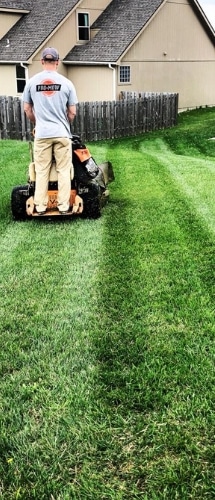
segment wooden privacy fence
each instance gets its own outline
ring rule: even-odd
[[[85,102],[77,104],[77,115],[72,126],[72,132],[80,135],[83,141],[94,141],[124,137],[137,135],[146,132],[174,126],[177,122],[178,108],[178,94],[172,93],[141,93],[140,95],[136,93],[121,93],[119,101]],[[0,96],[0,139],[7,139],[30,140],[31,134],[32,126],[23,111],[22,100],[18,97],[12,97]]]

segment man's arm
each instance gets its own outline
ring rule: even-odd
[[[30,119],[30,120],[34,125],[36,121],[34,112],[32,104],[25,102],[24,103],[24,111],[28,119]]]
[[[68,105],[67,112],[68,119],[71,123],[73,121],[76,115],[76,105],[70,105],[69,107]]]

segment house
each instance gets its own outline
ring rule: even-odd
[[[21,95],[26,79],[41,70],[41,52],[45,46],[53,46],[58,48],[60,55],[59,71],[73,81],[77,90],[79,101],[97,101],[118,99],[122,91],[169,92],[179,92],[179,108],[184,109],[202,106],[215,106],[215,32],[197,0],[59,0],[46,0],[0,0],[0,95]]]

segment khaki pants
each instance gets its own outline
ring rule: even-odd
[[[34,144],[34,157],[36,176],[36,183],[34,199],[34,203],[37,211],[40,212],[45,211],[48,203],[48,193],[47,195],[48,188],[49,174],[52,163],[53,157],[54,156],[56,163],[56,168],[58,176],[58,207],[60,211],[65,211],[69,209],[69,204],[71,184],[72,151],[72,146],[71,139],[67,138],[61,138],[57,138],[35,139]]]

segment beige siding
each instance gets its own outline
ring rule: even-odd
[[[0,68],[1,75],[0,84],[0,95],[12,96],[16,96],[17,94],[16,81],[16,68],[14,65],[10,65],[6,64],[8,65],[1,65]]]
[[[137,40],[122,60],[121,64],[127,64],[131,66],[131,85],[117,85],[117,95],[122,90],[179,92],[179,107],[194,107],[202,105],[215,105],[215,48],[189,4],[186,0],[179,0],[166,3]]]
[[[93,11],[94,10],[99,10],[100,12],[104,10],[111,2],[111,0],[83,0],[81,4],[81,8],[82,10],[85,9]]]
[[[4,36],[15,23],[20,19],[21,15],[19,14],[15,14],[3,12],[0,12],[0,39]]]
[[[167,2],[154,19],[152,24],[150,24],[144,34],[144,58],[162,59],[164,52],[169,60],[196,60],[215,59],[215,48],[194,12],[189,4],[182,4],[171,2]],[[143,38],[140,42],[143,49]]]
[[[118,85],[118,96],[121,91],[130,91],[161,92],[174,92],[179,93],[179,107],[183,109],[186,108],[193,108],[206,105],[215,106],[215,94],[213,82],[215,81],[215,71],[214,64],[206,62],[195,63],[185,62],[173,62],[169,63],[163,62],[145,62],[132,65],[132,72],[133,76],[132,85]]]
[[[88,101],[92,101],[115,100],[113,95],[114,91],[113,85],[114,87],[114,79],[113,71],[107,67],[100,67],[98,68],[93,66],[89,67],[73,66],[75,67],[69,67],[68,77],[75,85],[79,101],[79,102]]]

